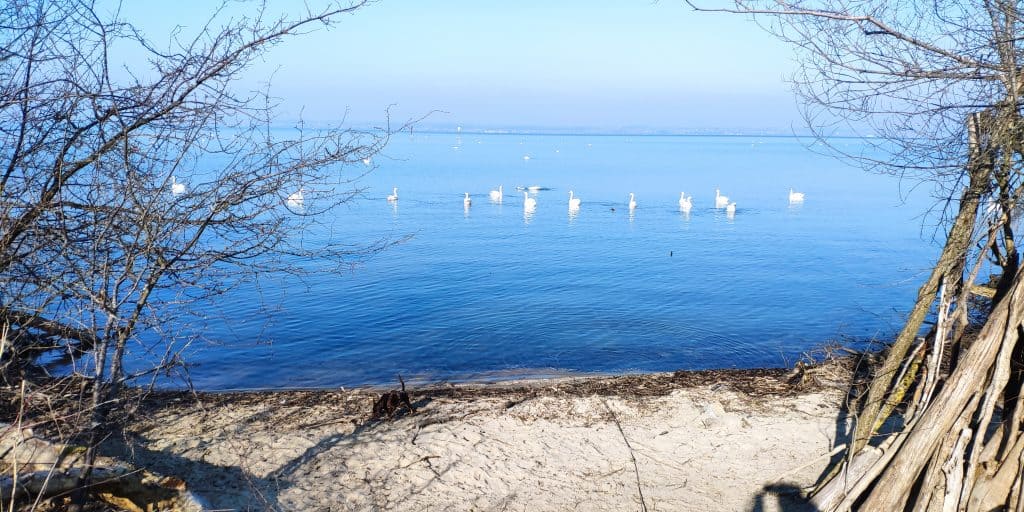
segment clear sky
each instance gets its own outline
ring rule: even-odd
[[[427,123],[475,128],[557,128],[702,130],[765,129],[781,131],[802,127],[792,93],[783,78],[793,70],[792,50],[742,16],[693,12],[681,2],[577,0],[511,2],[382,0],[341,19],[334,27],[291,39],[274,49],[260,65],[250,71],[248,80],[264,79],[273,72],[272,92],[282,100],[282,122],[299,115],[311,122],[334,121],[347,113],[351,124],[378,122],[390,104],[393,118],[401,120],[436,110]],[[136,22],[155,37],[174,23],[195,30],[212,4],[202,0],[181,0],[171,3],[138,2],[125,6],[123,16]]]

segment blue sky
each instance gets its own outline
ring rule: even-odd
[[[345,114],[352,125],[378,122],[390,104],[393,118],[401,120],[438,110],[446,112],[431,115],[427,124],[488,128],[560,128],[694,130],[787,130],[801,125],[792,93],[783,78],[793,70],[792,50],[742,16],[693,12],[681,2],[607,1],[531,1],[503,3],[450,0],[442,1],[382,0],[341,19],[334,27],[291,39],[270,52],[265,60],[248,72],[243,88],[273,75],[272,93],[281,99],[281,122],[301,116],[314,123],[335,121]],[[176,23],[195,31],[211,4],[197,0],[181,0],[172,4],[133,3],[122,13],[156,39]]]

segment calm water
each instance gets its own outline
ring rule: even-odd
[[[786,365],[827,339],[886,336],[896,329],[937,249],[920,216],[931,203],[925,192],[903,197],[896,179],[865,173],[808,150],[802,141],[791,138],[692,136],[558,136],[419,134],[399,137],[373,162],[379,168],[361,182],[368,194],[340,211],[330,224],[334,234],[354,242],[412,234],[411,240],[377,255],[350,272],[302,282],[271,278],[220,303],[207,332],[225,343],[198,347],[191,354],[194,384],[204,389],[391,384],[397,375],[432,381],[578,372],[616,372]],[[538,204],[533,215],[524,214],[522,194],[515,185],[538,185],[551,188],[533,195]],[[715,187],[739,204],[734,218],[713,208]],[[679,191],[693,195],[695,205],[689,216],[678,212]],[[804,204],[791,206],[786,197],[790,186],[807,193]],[[567,207],[569,189],[582,199],[582,209],[570,216]],[[255,293],[280,309],[270,318],[259,308]],[[503,204],[489,202],[488,191],[504,185]],[[400,189],[397,205],[384,200],[394,185]],[[640,204],[633,214],[626,208],[630,191]],[[463,209],[463,192],[471,193],[472,207]],[[835,142],[857,151],[855,140]]]

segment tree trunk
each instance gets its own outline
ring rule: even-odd
[[[1000,369],[1008,370],[1010,356],[1019,340],[1018,333],[1024,317],[1024,281],[1018,275],[1004,300],[997,305],[975,342],[964,354],[964,358],[935,399],[922,413],[920,420],[909,432],[907,441],[902,445],[862,505],[864,510],[902,510],[907,503],[914,503],[920,496],[911,492],[921,473],[930,462],[951,460],[953,453],[935,453],[960,419],[972,423],[975,418],[990,417],[997,401],[992,393],[1002,390],[992,379],[1000,374]],[[983,452],[987,421],[983,426],[974,430],[973,441],[966,447],[967,457]],[[964,475],[965,490],[973,484],[969,465]],[[946,483],[946,489],[953,487]],[[989,442],[999,442],[998,438]],[[985,464],[991,461],[980,461]]]
[[[959,212],[949,233],[946,244],[928,279],[919,289],[917,300],[903,328],[890,348],[887,357],[871,382],[854,431],[851,450],[854,454],[865,445],[876,430],[887,418],[901,397],[886,397],[893,386],[896,375],[934,302],[941,282],[958,282],[964,268],[966,255],[972,239],[980,198],[988,185],[991,166],[973,165],[969,173],[969,185],[964,191],[961,198]],[[960,292],[954,289],[951,294],[955,295]]]

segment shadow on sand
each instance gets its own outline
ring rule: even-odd
[[[279,494],[292,486],[291,477],[299,469],[322,454],[339,445],[358,443],[362,437],[373,432],[378,425],[387,420],[370,419],[360,423],[351,433],[336,433],[324,437],[303,452],[262,477],[255,476],[238,466],[211,463],[201,457],[197,459],[185,457],[169,451],[152,450],[146,447],[152,444],[144,435],[127,433],[109,438],[104,447],[106,453],[164,475],[189,475],[188,488],[200,496],[213,510],[268,510],[281,511],[295,507],[284,507],[279,501]],[[431,399],[424,399],[412,404],[418,409],[429,403]],[[409,414],[403,411],[390,419],[398,420]],[[236,422],[241,425],[253,420],[255,415]],[[203,451],[205,445],[201,444],[189,451]]]

